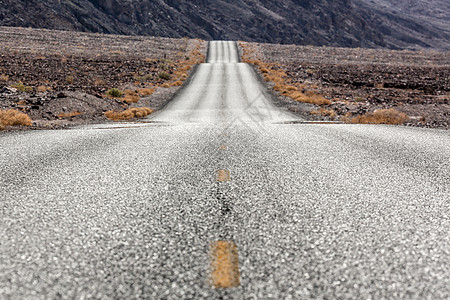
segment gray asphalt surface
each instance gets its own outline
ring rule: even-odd
[[[0,133],[0,299],[7,299],[314,299],[450,299],[450,133],[446,131],[390,126],[288,123],[299,119],[273,106],[250,66],[238,63],[235,43],[211,42],[208,63],[201,65],[189,83],[165,109],[141,122],[79,127],[70,130]],[[211,287],[209,245],[218,239],[236,242],[239,255],[240,287],[218,290]],[[217,182],[217,172],[222,169],[230,171],[231,181]]]

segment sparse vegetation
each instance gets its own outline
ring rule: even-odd
[[[0,74],[0,81],[8,81],[9,80],[9,76],[4,74]]]
[[[317,110],[310,111],[311,116],[312,115],[317,115],[326,116],[330,118],[331,120],[335,120],[335,119],[337,115],[335,111],[330,109],[319,108],[321,109]]]
[[[125,90],[124,95],[122,99],[124,102],[129,103],[136,103],[140,100],[140,96],[138,92],[138,91]]]
[[[158,78],[165,80],[170,80],[170,75],[166,72],[161,72],[159,73],[158,74]]]
[[[259,68],[265,80],[274,84],[273,89],[282,95],[303,103],[315,104],[321,106],[326,105],[330,105],[331,101],[327,99],[322,95],[310,90],[306,90],[304,86],[291,84],[285,71],[278,65],[271,63],[265,63],[258,59],[252,58],[252,51],[249,47],[242,43],[240,43],[244,53],[241,61],[252,64]]]
[[[73,84],[74,82],[74,76],[70,75],[68,76],[66,76],[66,82],[69,84]]]
[[[37,91],[42,93],[43,92],[52,91],[52,88],[50,87],[45,86],[41,85],[43,86],[38,86],[37,89]]]
[[[24,92],[28,93],[33,91],[33,88],[31,86],[27,86],[25,85],[21,82],[20,82],[16,84],[14,84],[10,87],[12,87],[16,89],[20,92]]]
[[[118,98],[122,97],[124,93],[118,89],[117,88],[113,88],[109,90],[108,90],[106,94],[109,96],[113,97],[114,98]]]
[[[5,125],[6,126],[30,126],[32,125],[32,121],[30,117],[26,114],[13,109],[10,109],[6,110],[0,110],[0,123],[4,130]]]
[[[142,107],[140,108],[133,108],[125,109],[127,110],[121,112],[111,111],[107,111],[105,114],[106,117],[111,120],[116,121],[124,120],[128,120],[136,118],[142,118],[152,113],[154,111],[153,110],[147,107]]]
[[[405,113],[402,113],[394,109],[380,109],[373,112],[362,115],[358,115],[353,117],[351,115],[347,115],[342,118],[343,121],[347,123],[360,124],[381,124],[400,125],[405,123],[409,118]]]

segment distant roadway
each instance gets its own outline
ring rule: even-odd
[[[201,64],[166,108],[141,121],[82,126],[67,130],[0,133],[0,299],[363,299],[448,299],[450,295],[450,133],[446,131],[395,126],[328,124],[305,122],[284,109],[276,107],[252,67],[239,61],[236,43],[216,41],[210,43],[207,63]]]

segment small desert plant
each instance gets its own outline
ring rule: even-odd
[[[147,96],[152,95],[155,91],[155,89],[151,88],[141,88],[143,89],[139,89],[138,92],[140,96]]]
[[[158,72],[158,77],[161,79],[165,80],[169,80],[170,79],[170,75],[168,73],[164,72],[160,72],[159,74]]]
[[[20,82],[16,84],[14,84],[11,86],[21,92],[26,92],[28,93],[33,91],[33,88],[31,86],[27,86],[25,85],[21,82]]]
[[[124,93],[124,97],[121,100],[128,103],[136,103],[140,100],[140,96],[137,91],[126,90]]]
[[[123,91],[122,93],[119,89],[115,88],[113,88],[107,91],[107,95],[112,96],[110,97],[118,98],[123,96]]]
[[[66,82],[70,84],[73,84],[74,82],[74,76],[69,75],[69,76],[66,77]]]
[[[8,81],[9,80],[9,76],[4,74],[0,74],[0,81]]]
[[[380,109],[368,114],[360,115],[354,117],[346,116],[342,120],[347,123],[360,124],[381,124],[400,125],[406,122],[410,118],[404,113],[402,113],[394,109]]]
[[[8,109],[10,110],[0,110],[0,123],[4,126],[16,126],[21,125],[26,126],[30,126],[32,125],[32,121],[30,117],[26,114],[18,111],[16,110]]]
[[[320,110],[316,110],[310,111],[311,116],[312,115],[316,115],[327,116],[332,120],[334,120],[335,119],[337,114],[336,113],[334,110],[325,109],[323,108],[318,109]]]
[[[52,88],[51,87],[43,86],[38,86],[37,89],[38,92],[43,92],[52,91]]]
[[[122,112],[110,111],[105,112],[105,115],[108,119],[116,121],[133,119],[134,118],[142,118],[152,113],[154,111],[147,107],[142,107],[140,108],[130,108]]]

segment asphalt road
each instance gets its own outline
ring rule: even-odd
[[[313,299],[449,299],[450,292],[450,133],[446,131],[390,126],[303,123],[288,112],[275,107],[249,66],[238,62],[235,43],[212,42],[207,63],[200,65],[188,84],[165,109],[140,122],[77,127],[71,130],[0,133],[0,299]],[[232,278],[218,280],[216,266],[232,269]],[[217,288],[216,280],[231,287]]]

